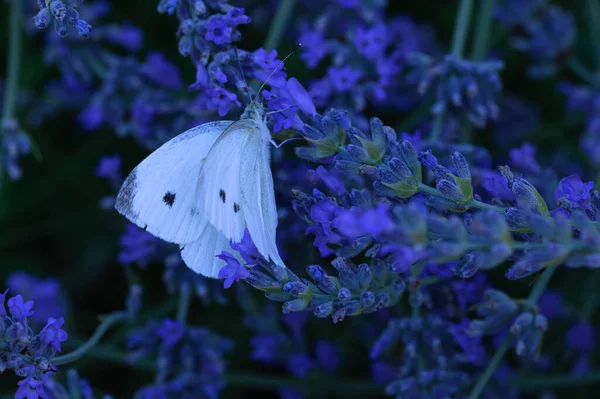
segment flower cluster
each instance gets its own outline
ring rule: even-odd
[[[573,15],[552,4],[545,0],[501,0],[496,8],[495,15],[497,21],[514,31],[515,35],[512,39],[513,47],[529,56],[533,64],[529,67],[527,72],[530,77],[541,78],[554,74],[563,66],[568,59],[575,40],[575,23]]]
[[[90,24],[80,17],[77,7],[81,1],[75,0],[38,0],[38,5],[40,9],[34,20],[35,24],[38,29],[45,29],[52,23],[57,34],[62,37],[67,35],[69,25],[74,27],[79,35],[86,38],[90,35],[92,28]]]
[[[328,0],[314,19],[305,23],[301,29],[298,40],[303,44],[302,59],[310,69],[314,69],[323,64],[326,59],[332,61],[327,67],[325,76],[311,83],[308,89],[318,107],[344,107],[355,113],[361,113],[370,103],[379,108],[389,108],[397,110],[407,109],[418,100],[418,95],[403,80],[395,78],[407,64],[406,59],[407,55],[414,52],[421,52],[438,55],[439,51],[432,32],[430,28],[416,23],[410,18],[403,16],[388,18],[384,12],[385,2],[345,2],[340,8],[340,2]],[[345,20],[343,24],[336,23],[340,20]]]
[[[408,69],[406,80],[409,84],[414,85],[417,92],[422,96],[433,94],[432,114],[438,115],[448,111],[465,115],[474,126],[479,127],[485,126],[488,120],[496,119],[500,112],[498,104],[498,97],[502,88],[502,83],[498,74],[503,65],[502,61],[491,61],[475,62],[459,59],[451,55],[446,56],[438,62],[426,54],[414,53],[407,57]]]
[[[130,362],[134,362],[156,354],[156,372],[155,383],[141,388],[136,394],[135,398],[160,397],[182,397],[189,396],[197,398],[215,398],[223,385],[223,373],[225,366],[223,355],[232,349],[233,343],[228,339],[222,337],[205,328],[186,326],[183,322],[165,319],[160,322],[152,322],[142,329],[131,334],[128,340]]]
[[[15,398],[31,398],[46,397],[44,382],[45,376],[56,371],[52,364],[52,360],[61,349],[61,343],[67,340],[67,334],[62,328],[64,324],[64,318],[49,318],[46,325],[35,335],[29,324],[29,318],[34,315],[33,306],[33,301],[24,302],[22,295],[16,295],[7,301],[8,310],[7,314],[5,303],[7,292],[0,295],[0,370],[12,370],[20,379]]]

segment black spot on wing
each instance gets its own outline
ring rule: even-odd
[[[176,197],[176,193],[170,192],[165,193],[163,197],[163,202],[168,206],[171,208],[173,205]]]
[[[233,207],[234,213],[236,213],[240,211],[240,206],[236,203],[234,203]]]
[[[226,201],[226,192],[222,189],[220,189],[219,196],[221,199],[224,204]]]
[[[137,172],[135,168],[129,175],[126,179],[121,188],[116,199],[115,204],[115,208],[122,214],[134,222],[138,218],[138,214],[133,208],[133,202],[134,198],[138,191],[138,187]]]
[[[198,215],[199,213],[198,208],[196,206],[192,206],[191,210],[190,211],[190,215],[193,217]]]

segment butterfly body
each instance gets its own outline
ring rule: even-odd
[[[209,277],[217,277],[225,262],[215,257],[224,250],[230,250],[230,241],[239,242],[247,228],[261,255],[284,267],[275,244],[275,232],[277,225],[277,216],[272,177],[270,169],[270,148],[271,136],[265,120],[262,106],[254,101],[245,110],[240,120],[211,122],[193,128],[170,140],[151,154],[132,171],[125,181],[117,197],[115,208],[135,224],[163,240],[180,244],[182,257],[185,263],[196,272]]]

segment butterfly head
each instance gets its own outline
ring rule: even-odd
[[[240,119],[263,120],[264,116],[264,108],[261,102],[256,101],[252,101],[245,109],[242,114]]]

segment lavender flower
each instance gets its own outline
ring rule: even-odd
[[[34,19],[35,24],[38,29],[45,29],[53,22],[56,33],[60,36],[65,36],[69,25],[75,28],[80,36],[87,38],[90,34],[92,26],[80,17],[77,7],[81,1],[71,0],[52,0],[46,1],[42,0],[38,0],[38,5],[40,10]]]
[[[232,350],[233,344],[229,339],[220,336],[205,328],[200,327],[184,326],[182,322],[166,319],[160,322],[153,322],[130,335],[128,342],[131,362],[135,362],[147,357],[156,355],[158,365],[154,383],[146,386],[136,392],[135,397],[142,398],[152,395],[178,396],[188,393],[199,398],[213,398],[224,384],[223,375],[225,367],[224,354]]]
[[[10,298],[7,304],[11,316],[7,314],[4,302],[6,296],[6,292],[0,296],[0,360],[3,370],[12,370],[18,376],[23,379],[17,383],[19,387],[14,398],[29,398],[46,397],[46,392],[43,384],[45,376],[56,370],[52,365],[52,360],[56,353],[61,351],[61,343],[67,340],[68,335],[62,328],[64,321],[62,317],[58,319],[49,318],[45,327],[36,335],[29,326],[29,318],[34,314],[32,301],[25,302],[20,295]]]
[[[503,67],[503,63],[499,61],[472,62],[449,55],[438,61],[424,54],[415,53],[409,56],[408,61],[411,69],[406,76],[406,81],[415,86],[418,93],[423,96],[430,92],[434,93],[434,104],[431,110],[433,114],[437,115],[447,111],[451,111],[465,115],[475,126],[482,127],[486,125],[488,120],[497,118],[499,114],[498,97],[502,88],[502,84],[498,74]]]

